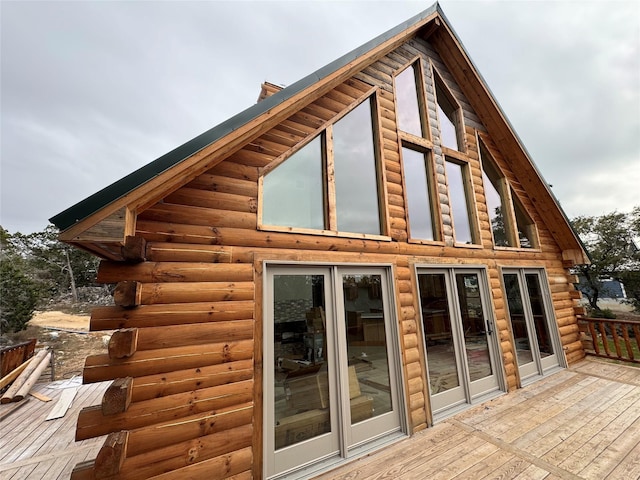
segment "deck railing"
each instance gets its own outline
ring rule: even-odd
[[[623,320],[583,317],[579,319],[579,326],[582,333],[582,340],[586,353],[595,356],[640,364],[640,322]]]

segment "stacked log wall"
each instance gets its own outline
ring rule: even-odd
[[[128,442],[110,478],[144,478],[170,471],[197,476],[220,466],[220,478],[259,478],[262,471],[261,302],[262,260],[374,264],[392,264],[409,423],[414,433],[430,423],[426,370],[414,269],[415,264],[486,265],[505,376],[509,391],[518,387],[514,348],[503,295],[500,268],[509,266],[546,268],[566,358],[574,360],[581,356],[569,273],[560,252],[498,146],[491,144],[492,154],[536,225],[541,246],[537,250],[493,249],[476,136],[485,129],[441,58],[426,41],[415,39],[392,52],[239,150],[221,163],[138,215],[135,234],[146,241],[143,263],[127,264],[102,263],[97,281],[108,283],[131,282],[135,299],[133,308],[101,307],[92,312],[91,330],[119,330],[109,354],[88,358],[84,373],[85,382],[119,379],[110,401],[83,411],[78,422],[78,439],[125,431]],[[381,137],[381,160],[384,171],[389,240],[337,237],[258,230],[258,182],[261,169],[320,129],[373,87],[377,86],[378,118]],[[444,241],[430,245],[409,243],[401,155],[393,90],[393,74],[417,56],[423,59],[426,93],[443,226]],[[481,248],[454,247],[443,155],[436,126],[434,89],[429,61],[433,63],[463,110],[466,153],[470,168]],[[75,478],[81,478],[85,470],[79,469]]]

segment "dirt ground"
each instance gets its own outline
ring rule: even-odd
[[[38,345],[45,345],[51,347],[54,353],[55,361],[55,380],[66,379],[82,374],[85,358],[90,355],[107,353],[107,347],[111,332],[89,332],[89,315],[77,315],[69,314],[58,311],[47,311],[45,312],[37,312],[30,321],[26,330],[12,335],[11,339],[16,342],[34,338],[38,339]]]

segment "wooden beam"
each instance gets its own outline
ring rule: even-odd
[[[114,306],[100,307],[93,309],[90,322],[90,331],[115,330],[120,328],[145,327],[158,327],[172,325],[215,322],[235,320],[252,319],[254,315],[254,301],[222,301],[218,302],[171,304],[142,305],[132,310]]]
[[[158,282],[205,282],[209,281],[213,282],[220,281],[232,282],[253,280],[253,267],[249,264],[211,264],[180,262],[146,262],[135,264],[123,264],[118,262],[102,261],[98,269],[97,282],[102,283],[115,283],[126,280],[149,283]]]
[[[252,400],[253,380],[248,380],[239,382],[223,385],[132,403],[126,411],[105,417],[100,406],[85,407],[78,416],[76,432],[76,440],[81,440],[121,430],[130,430],[148,426],[162,422],[173,421],[194,415],[242,404]]]
[[[101,411],[104,416],[112,415],[125,412],[131,403],[133,391],[133,377],[117,378],[107,389],[104,394],[101,404]]]
[[[96,479],[105,479],[118,474],[125,459],[129,433],[125,431],[118,432],[109,434],[104,444],[99,451],[96,458],[94,471]]]
[[[139,332],[137,328],[127,328],[115,331],[111,336],[108,346],[108,356],[112,359],[121,359],[131,357],[136,352],[137,348]]]
[[[91,383],[129,376],[134,377],[163,373],[184,369],[193,368],[252,358],[253,354],[253,340],[242,340],[233,342],[217,343],[143,351],[136,353],[129,358],[117,359],[111,359],[108,354],[95,355],[87,357],[83,373],[83,383]]]

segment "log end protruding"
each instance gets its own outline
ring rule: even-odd
[[[126,377],[124,378],[119,378],[114,380],[104,393],[101,405],[102,414],[106,416],[125,412],[131,403],[132,397],[133,377]]]
[[[126,236],[125,243],[122,247],[122,257],[126,262],[135,263],[146,261],[146,256],[147,242],[143,237],[137,236]]]
[[[126,456],[126,451],[129,435],[129,431],[119,431],[108,435],[106,441],[99,451],[95,461],[95,479],[103,479],[118,474]]]
[[[138,328],[126,328],[124,329],[116,330],[111,336],[108,347],[108,354],[111,359],[116,359],[127,358],[133,355],[137,351],[138,333]]]
[[[135,281],[122,281],[117,283],[113,295],[115,305],[125,308],[132,308],[138,306],[140,303],[140,298],[141,292],[140,283]]]

